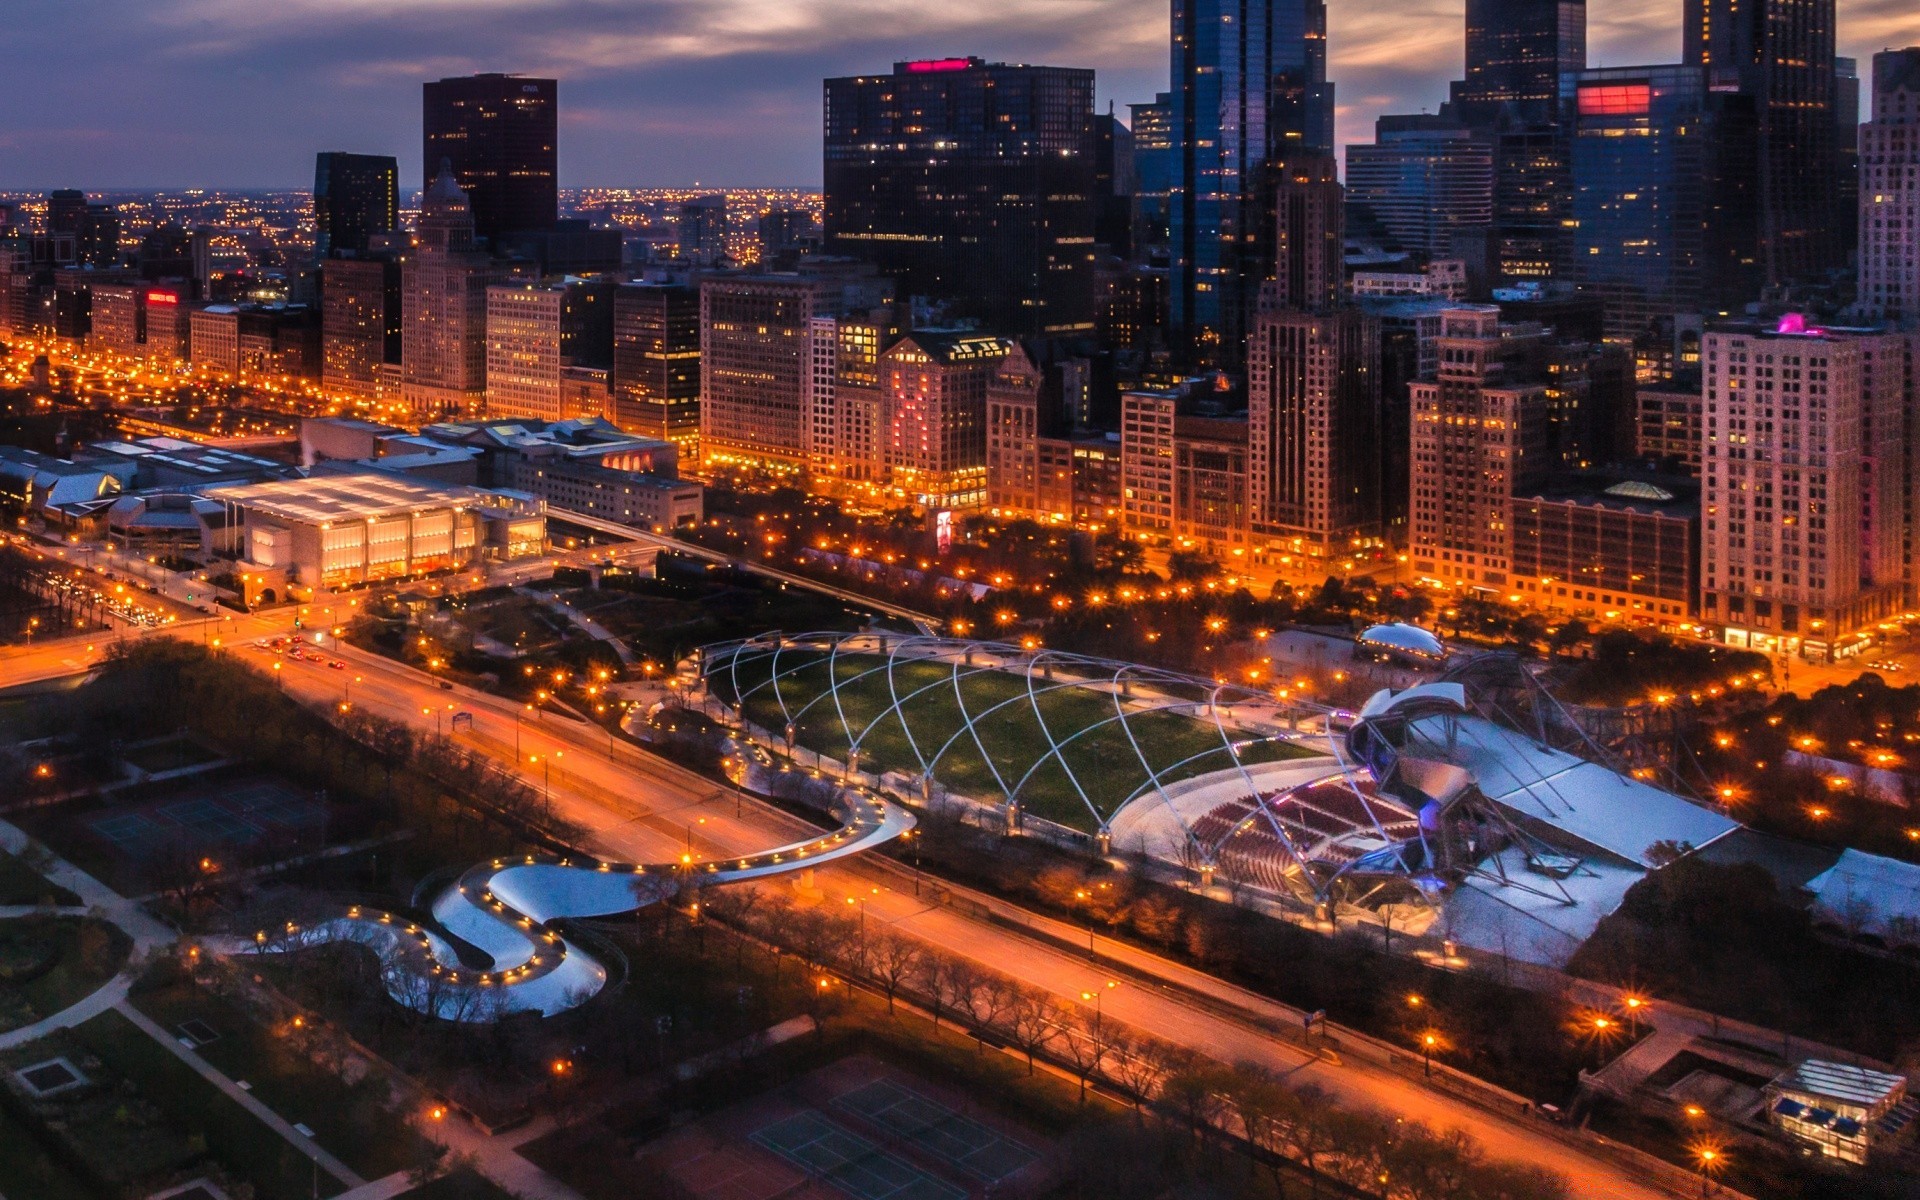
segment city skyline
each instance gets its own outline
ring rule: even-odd
[[[859,0],[824,0],[803,13],[753,0],[694,6],[549,0],[413,0],[403,6],[287,0],[269,7],[218,0],[181,0],[160,10],[115,0],[85,6],[26,0],[0,35],[17,84],[0,116],[0,150],[11,159],[10,185],[29,189],[296,188],[307,186],[315,148],[400,156],[403,192],[421,187],[414,163],[421,83],[444,76],[494,69],[561,80],[560,171],[564,186],[818,186],[821,78],[883,70],[898,59],[950,54],[1096,70],[1098,108],[1145,101],[1168,86],[1165,0],[994,0],[963,15],[867,6]],[[1330,77],[1339,84],[1335,144],[1365,140],[1378,113],[1432,111],[1460,73],[1462,5],[1445,0],[1397,6],[1368,0],[1329,6]],[[1589,66],[1617,66],[1679,61],[1681,20],[1679,0],[1621,0],[1589,7]],[[1860,58],[1903,41],[1899,0],[1855,0],[1840,5],[1839,53]]]

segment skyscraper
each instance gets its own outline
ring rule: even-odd
[[[1586,53],[1586,0],[1468,0],[1465,12],[1465,78],[1452,84],[1446,114],[1490,138],[1494,167],[1491,266],[1505,279],[1547,278],[1560,273],[1568,253],[1562,232],[1570,195],[1567,136],[1559,106],[1559,76],[1584,68]]]
[[[866,259],[897,279],[903,295],[950,299],[997,331],[1036,336],[1089,333],[1094,323],[1095,152],[1093,126],[1094,74],[1092,70],[988,63],[976,57],[897,62],[891,74],[825,80],[824,233],[829,252]]]
[[[690,461],[696,461],[700,419],[700,293],[694,287],[659,284],[624,284],[614,295],[612,388],[614,421],[623,431],[673,441]]]
[[[1468,245],[1483,245],[1493,220],[1494,158],[1490,135],[1469,129],[1450,116],[1422,115],[1382,115],[1376,122],[1375,143],[1347,146],[1347,202],[1353,211],[1353,221],[1377,225],[1398,249],[1429,259],[1457,258]]]
[[[1275,189],[1275,263],[1273,287],[1262,292],[1261,309],[1279,308],[1318,312],[1329,311],[1340,302],[1344,288],[1344,189],[1338,182],[1337,164],[1331,155],[1314,154],[1281,165]]]
[[[402,275],[400,264],[388,258],[333,259],[322,262],[322,380],[327,389],[369,399],[378,396],[385,366],[401,361]]]
[[[1757,133],[1751,99],[1744,94],[1712,91],[1705,70],[1692,65],[1592,69],[1571,76],[1573,268],[1569,272],[1582,290],[1602,298],[1607,338],[1630,342],[1673,314],[1734,307],[1757,295],[1755,163]]]
[[[1839,266],[1834,177],[1838,168],[1835,126],[1835,0],[1686,0],[1683,22],[1683,61],[1709,69],[1711,88],[1738,88],[1753,98],[1760,128],[1758,174],[1761,264],[1765,282],[1776,285],[1803,282]]]
[[[486,289],[486,410],[489,417],[519,417],[548,420],[562,420],[562,319],[565,287],[521,283],[496,283]]]
[[[689,199],[681,205],[677,221],[678,251],[680,257],[705,265],[716,265],[727,258],[729,225],[726,195],[710,194]]]
[[[1536,486],[1549,472],[1549,405],[1544,380],[1516,367],[1513,340],[1502,336],[1497,310],[1489,306],[1462,306],[1443,313],[1437,376],[1410,384],[1413,417],[1409,552],[1416,575],[1458,586],[1506,588],[1512,565],[1511,501],[1524,489]]]
[[[1326,81],[1326,14],[1323,0],[1174,0],[1172,9],[1171,120],[1175,148],[1169,201],[1170,323],[1176,344],[1197,361],[1240,362],[1257,287],[1271,272],[1273,222],[1262,193],[1271,186],[1268,165],[1306,154],[1333,151],[1333,86]]]
[[[1136,246],[1163,247],[1168,237],[1169,198],[1177,148],[1172,133],[1172,105],[1169,93],[1159,93],[1153,103],[1130,105],[1130,129],[1133,139],[1134,167],[1134,238]]]
[[[500,74],[479,74],[423,84],[424,176],[432,181],[442,161],[450,162],[456,182],[470,198],[476,235],[493,241],[505,234],[551,229],[558,217],[557,162],[557,81]]]
[[[74,258],[79,264],[103,267],[115,266],[119,258],[119,219],[117,211],[109,204],[89,203],[84,192],[72,188],[49,193],[47,212],[47,232],[56,235],[71,235],[74,239]]]
[[[316,260],[366,252],[371,236],[391,232],[398,227],[398,170],[396,158],[338,152],[323,152],[317,155],[313,196]]]
[[[1910,329],[1920,324],[1920,46],[1877,53],[1873,61],[1873,106],[1871,119],[1859,130],[1859,214],[1860,258],[1858,300],[1863,313]]]
[[[1905,404],[1906,340],[1902,335],[1820,330],[1791,315],[1776,326],[1729,326],[1708,330],[1703,339],[1703,511],[1710,516],[1702,531],[1701,619],[1721,629],[1727,644],[1767,652],[1826,658],[1838,640],[1899,610],[1902,578],[1902,411]]]
[[[1380,465],[1384,460],[1382,398],[1379,375],[1380,333],[1378,320],[1355,308],[1310,312],[1262,305],[1248,349],[1248,468],[1252,533],[1277,553],[1321,557],[1350,552],[1355,541],[1378,537],[1385,531]],[[1262,293],[1269,302],[1278,296],[1272,283]]]
[[[423,198],[416,243],[402,264],[402,381],[404,398],[420,413],[473,413],[483,401],[486,382],[487,289],[496,277],[489,255],[475,249],[474,219],[469,201],[451,172],[443,169]]]

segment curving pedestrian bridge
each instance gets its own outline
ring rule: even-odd
[[[869,794],[849,790],[837,804],[842,824],[836,830],[743,857],[695,861],[690,855],[661,864],[616,863],[585,857],[528,856],[492,859],[469,868],[436,898],[431,909],[438,931],[383,911],[354,906],[345,915],[306,927],[290,924],[226,946],[232,952],[260,954],[295,953],[322,945],[346,942],[366,946],[380,960],[384,984],[394,1000],[416,1011],[452,1020],[479,1021],[528,1010],[551,1016],[587,1001],[607,983],[607,967],[553,924],[558,921],[619,916],[668,899],[688,889],[768,878],[809,869],[868,850],[911,830],[915,822],[908,810]],[[491,961],[484,970],[468,964],[443,930]]]

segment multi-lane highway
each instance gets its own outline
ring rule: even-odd
[[[598,727],[456,686],[371,654],[329,643],[325,654],[345,665],[337,670],[326,661],[282,659],[251,645],[235,651],[264,665],[280,661],[279,676],[287,692],[316,705],[344,702],[428,730],[453,731],[455,713],[469,713],[453,736],[501,760],[515,762],[531,784],[548,790],[558,814],[589,833],[584,849],[607,858],[638,862],[675,856],[690,842],[696,855],[735,857],[794,835],[796,819],[617,740]],[[1579,1198],[1650,1198],[1667,1194],[1628,1169],[1584,1151],[1531,1119],[1503,1117],[1441,1094],[1390,1070],[1351,1058],[1339,1066],[1314,1058],[1266,1031],[1274,1022],[1298,1022],[1300,1014],[1194,971],[1114,943],[1101,943],[1101,956],[1136,981],[1106,994],[1106,1015],[1222,1060],[1259,1062],[1318,1084],[1343,1099],[1442,1127],[1465,1128],[1496,1155],[1546,1166],[1573,1179]],[[1099,988],[1114,970],[1062,946],[1065,937],[1035,937],[1009,924],[916,895],[904,876],[882,865],[857,861],[819,871],[816,882],[830,904],[863,903],[869,925],[882,924],[1071,1000],[1089,988]],[[1036,931],[1081,937],[1085,934],[1032,915],[1021,918]],[[0,666],[0,683],[12,676]]]

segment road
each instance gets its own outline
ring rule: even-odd
[[[600,728],[459,687],[446,689],[427,675],[345,646],[333,651],[346,667],[283,659],[279,675],[287,692],[312,703],[349,703],[417,727],[449,729],[453,712],[472,713],[472,727],[456,736],[497,758],[516,762],[533,786],[549,788],[557,813],[591,833],[587,849],[606,857],[643,862],[676,855],[691,842],[695,854],[732,857],[791,837],[795,819],[719,786],[716,782],[613,740]],[[1387,1069],[1351,1058],[1336,1067],[1272,1037],[1259,1022],[1298,1021],[1299,1013],[1153,956],[1106,942],[1100,951],[1135,972],[1205,991],[1245,1011],[1244,1018],[1170,988],[1127,985],[1106,993],[1106,1015],[1224,1061],[1254,1061],[1319,1084],[1344,1101],[1472,1133],[1496,1156],[1535,1163],[1567,1175],[1579,1197],[1647,1200],[1668,1194],[1620,1167],[1581,1151],[1526,1119],[1509,1119],[1460,1103]],[[948,952],[967,957],[1073,1002],[1083,990],[1104,989],[1106,975],[1084,956],[959,909],[923,901],[892,870],[858,861],[818,871],[816,882],[830,905],[865,902],[868,922],[888,925]],[[264,666],[270,654],[250,647],[235,651]]]

